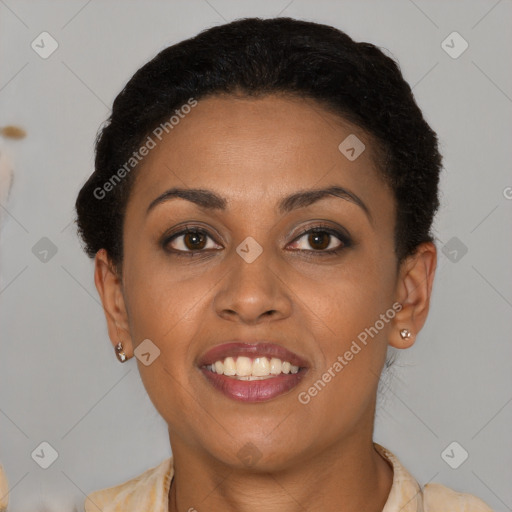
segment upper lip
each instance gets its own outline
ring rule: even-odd
[[[200,367],[209,365],[230,356],[232,357],[243,356],[254,358],[259,357],[266,357],[270,358],[275,357],[299,367],[308,367],[307,363],[302,357],[279,344],[267,341],[246,342],[238,340],[234,340],[216,346],[210,349],[199,358],[198,365]]]

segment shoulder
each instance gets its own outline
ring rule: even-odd
[[[483,501],[477,497],[470,494],[457,492],[442,485],[433,483],[425,485],[423,492],[424,512],[445,512],[448,505],[451,512],[493,512],[491,508]]]
[[[470,494],[457,492],[440,484],[434,483],[427,484],[422,488],[413,476],[402,464],[396,455],[389,450],[374,442],[376,450],[393,466],[393,483],[383,512],[493,512],[491,508],[482,500]]]
[[[96,512],[100,510],[104,512],[140,512],[140,510],[152,510],[158,512],[167,510],[168,493],[173,473],[172,457],[163,461],[157,466],[149,469],[140,475],[121,484],[93,492],[87,496],[84,506],[86,512]]]

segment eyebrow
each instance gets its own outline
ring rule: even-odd
[[[372,223],[372,216],[370,211],[366,205],[357,195],[343,187],[339,186],[331,186],[326,188],[301,190],[281,199],[278,204],[278,210],[280,214],[285,214],[297,209],[306,207],[329,196],[334,196],[350,202],[360,207],[365,213]],[[225,211],[227,204],[227,200],[214,192],[209,190],[201,189],[179,188],[171,188],[160,195],[151,202],[147,208],[146,215],[159,204],[163,203],[175,198],[182,198],[206,209]]]

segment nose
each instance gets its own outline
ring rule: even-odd
[[[257,259],[249,263],[235,252],[227,263],[232,268],[223,279],[223,284],[219,287],[214,300],[214,306],[217,313],[222,318],[247,324],[256,324],[263,321],[283,319],[290,315],[292,308],[289,286],[285,283],[283,273],[278,271],[270,265],[270,253],[264,250]]]

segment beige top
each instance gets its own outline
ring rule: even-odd
[[[386,503],[382,512],[448,512],[494,512],[483,501],[473,495],[457,492],[439,484],[426,484],[422,490],[416,481],[391,452],[378,444],[374,443],[378,451],[391,463],[394,472],[392,486]],[[139,476],[120,485],[95,492],[89,495],[85,502],[85,512],[139,512],[143,511],[162,512],[168,512],[168,497],[170,485],[173,475],[172,457],[165,460],[158,466],[148,470]]]
[[[7,508],[8,502],[8,491],[9,493],[8,487],[7,480],[2,466],[0,464],[0,512],[4,512]]]

